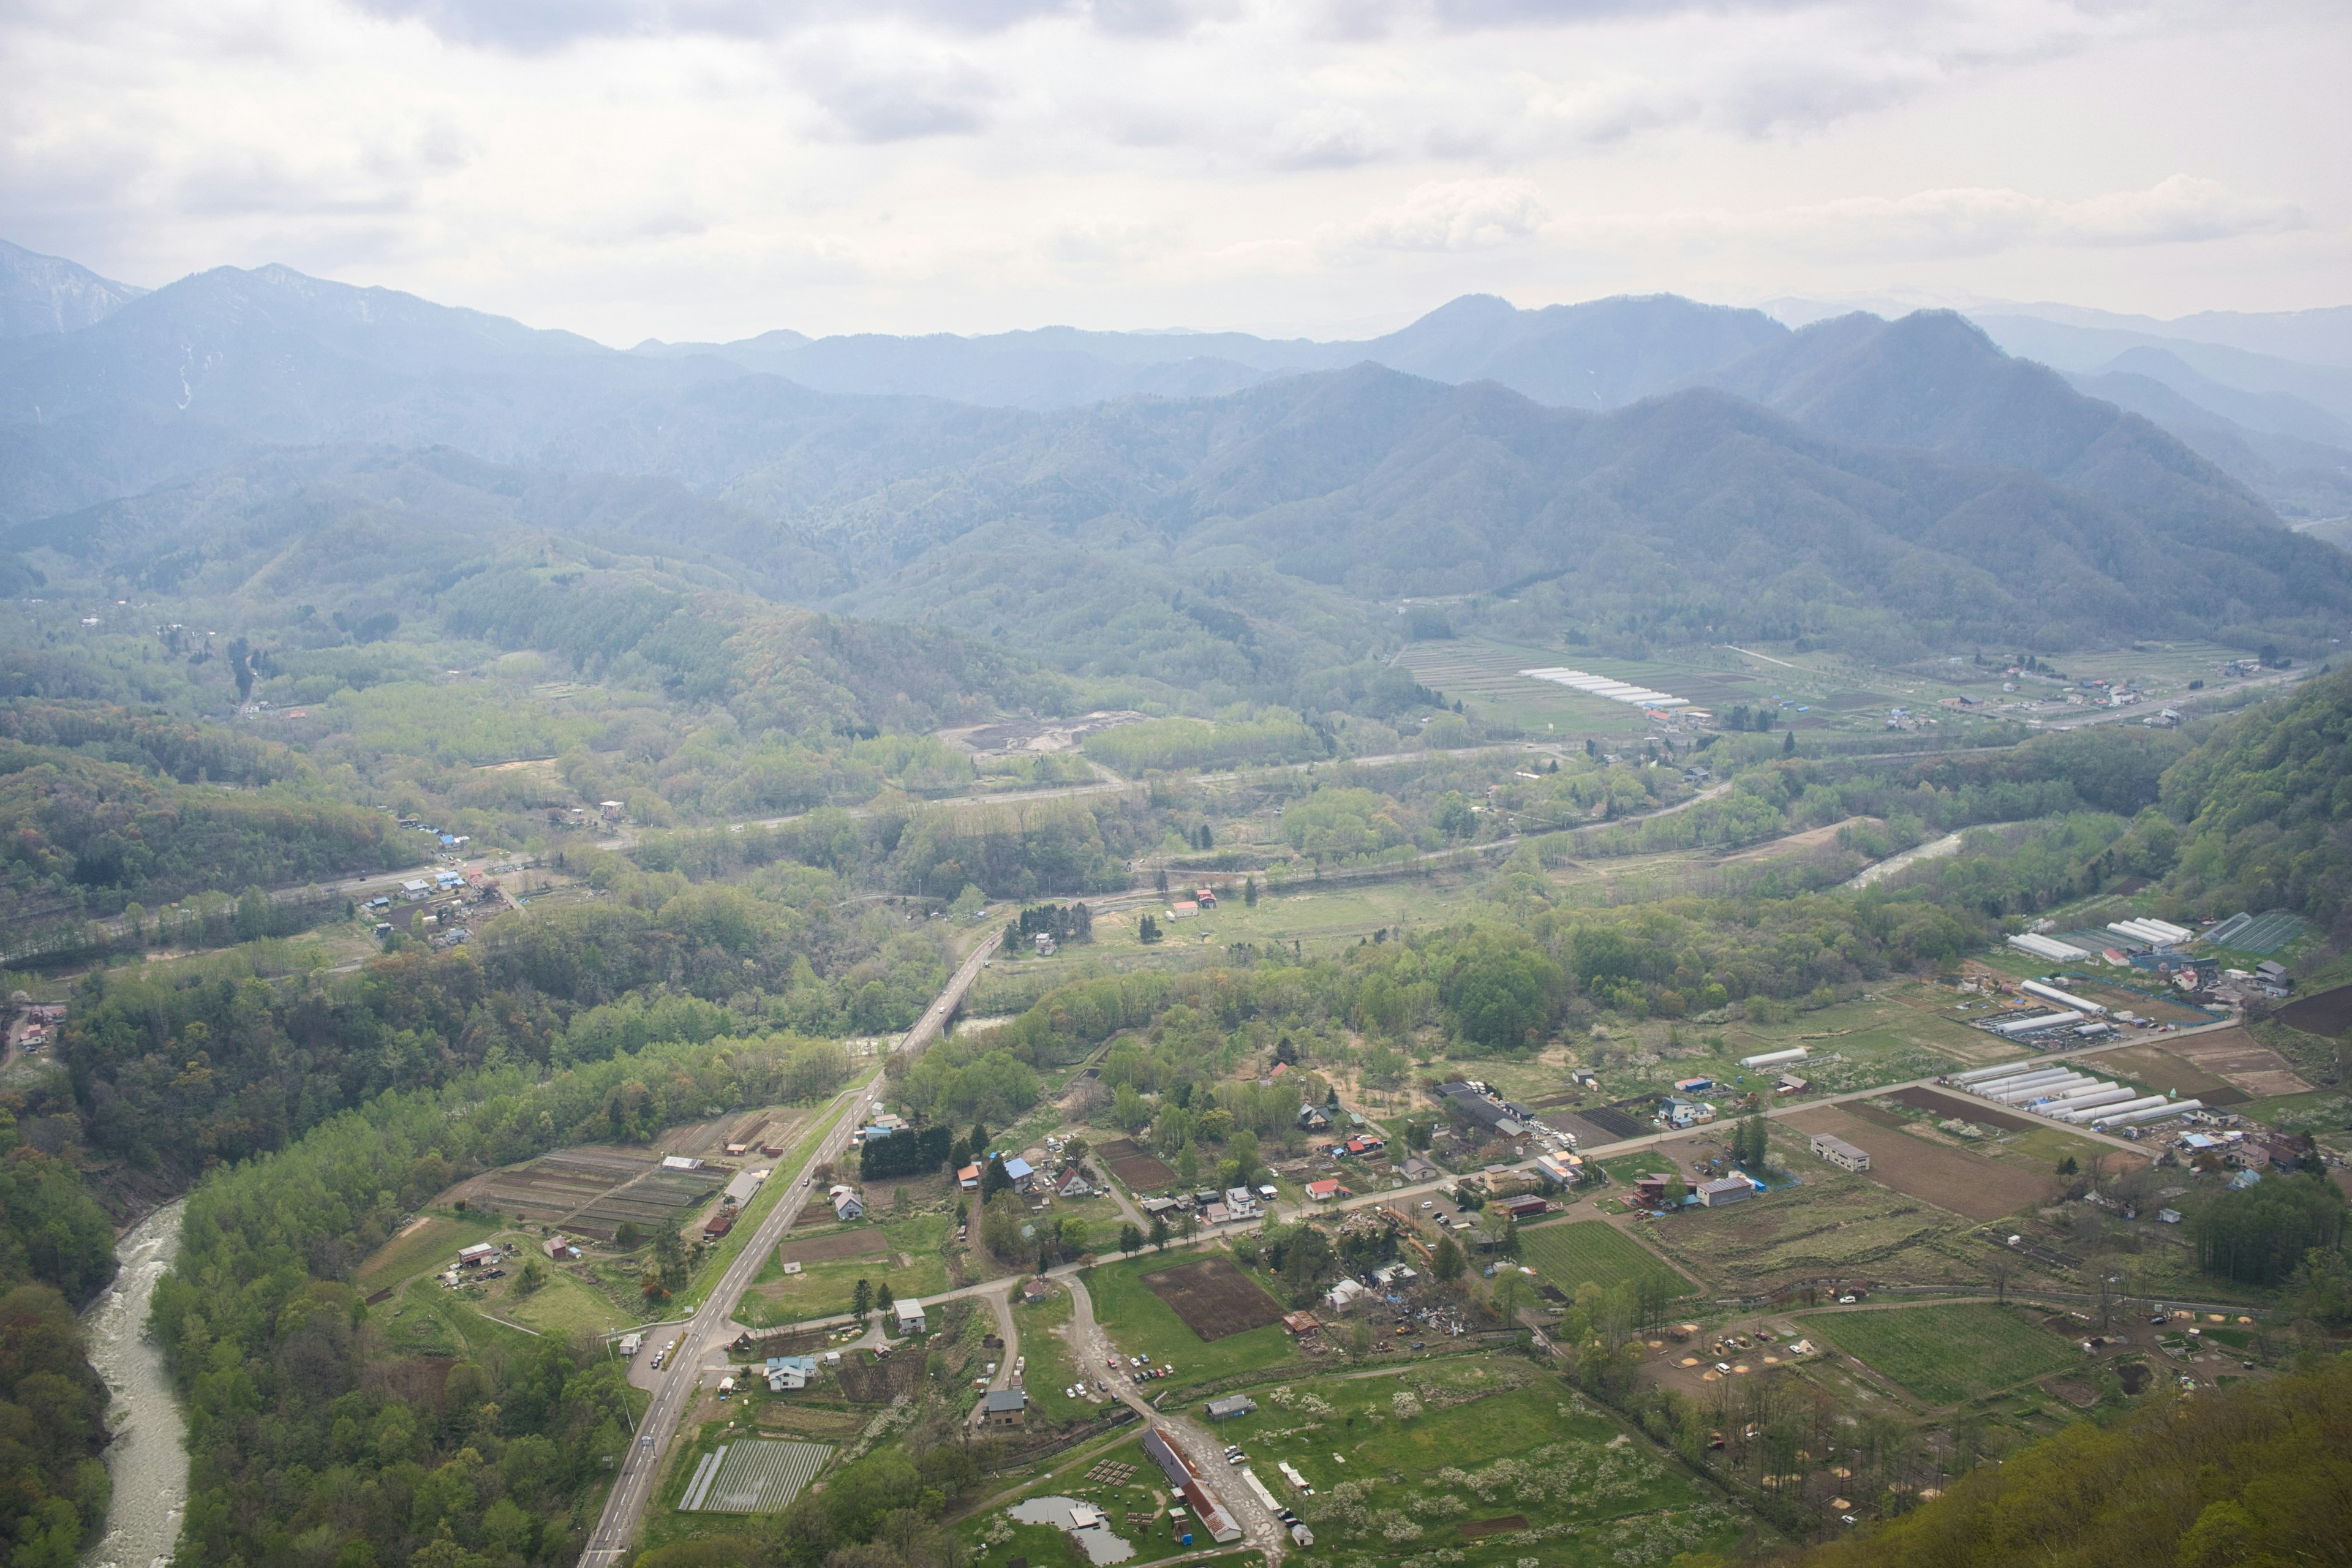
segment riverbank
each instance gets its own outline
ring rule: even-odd
[[[188,1475],[185,1420],[170,1383],[161,1349],[144,1337],[155,1286],[172,1267],[178,1252],[184,1200],[175,1200],[154,1210],[119,1239],[116,1249],[119,1270],[115,1283],[87,1310],[83,1320],[90,1362],[112,1393],[108,1419],[113,1436],[105,1454],[112,1489],[105,1534],[85,1557],[86,1568],[165,1568],[174,1552],[184,1515]]]

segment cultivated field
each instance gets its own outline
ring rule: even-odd
[[[1223,1256],[1213,1256],[1184,1265],[1143,1275],[1139,1281],[1162,1300],[1202,1342],[1213,1342],[1279,1321],[1285,1310]]]
[[[653,1168],[657,1157],[648,1152],[583,1148],[555,1152],[522,1165],[490,1173],[466,1188],[466,1195],[474,1203],[516,1217],[521,1223],[541,1224],[562,1221],[611,1190]]]
[[[2257,1100],[2313,1092],[2314,1086],[2302,1078],[2284,1058],[2242,1028],[2232,1028],[2169,1043],[2166,1048],[2199,1069],[2220,1078]]]
[[[2300,1031],[2333,1038],[2352,1027],[2352,985],[2341,986],[2295,1000],[2278,1012],[2279,1020]]]
[[[1934,1114],[1940,1118],[1961,1120],[1979,1125],[2011,1131],[2029,1131],[2042,1124],[2034,1119],[1997,1108],[1993,1102],[1916,1086],[1894,1092],[1885,1098]]]
[[[1280,1367],[1294,1362],[1297,1352],[1287,1332],[1277,1321],[1205,1342],[1168,1303],[1141,1281],[1141,1276],[1166,1265],[1156,1258],[1144,1258],[1098,1265],[1081,1276],[1094,1305],[1096,1316],[1115,1346],[1124,1353],[1143,1353],[1177,1368],[1175,1383],[1180,1386],[1243,1372]]]
[[[1589,1281],[1607,1289],[1653,1279],[1663,1280],[1672,1296],[1691,1294],[1690,1281],[1606,1221],[1586,1220],[1534,1226],[1519,1232],[1522,1258],[1547,1282],[1571,1299],[1580,1286]]]
[[[2028,1321],[2019,1311],[1987,1302],[1957,1305],[1811,1313],[1800,1319],[1805,1328],[1863,1362],[1934,1406],[1978,1398],[2083,1362],[2077,1348]]]
[[[1938,1145],[1911,1132],[1881,1126],[1842,1109],[1826,1107],[1803,1111],[1785,1119],[1786,1125],[1805,1134],[1829,1132],[1866,1150],[1872,1158],[1868,1177],[1893,1190],[1980,1221],[1990,1221],[2046,1199],[2050,1190],[2049,1179],[1964,1149]]]
[[[1147,1153],[1130,1140],[1118,1138],[1097,1148],[1097,1156],[1124,1185],[1133,1192],[1149,1194],[1164,1190],[1175,1183],[1177,1173],[1159,1159]]]
[[[852,1259],[879,1258],[887,1256],[890,1248],[884,1232],[876,1226],[843,1230],[820,1237],[785,1242],[777,1249],[780,1263],[799,1263],[803,1266]]]
[[[2165,1048],[2151,1045],[2106,1053],[2096,1059],[2096,1071],[2103,1076],[2124,1076],[2152,1089],[2201,1099],[2209,1105],[2235,1106],[2250,1098],[2245,1091]]]

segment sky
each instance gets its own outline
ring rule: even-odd
[[[2283,310],[2352,302],[2352,6],[2315,0],[8,0],[0,23],[0,237],[149,288],[210,266],[278,263],[345,282],[384,285],[620,343],[743,337],[761,331],[986,331],[1047,324],[1356,335],[1390,329],[1465,292],[1496,292],[1523,306],[1664,290],[1736,305],[1796,299],[1947,303],[2041,300],[2169,317],[2202,310]]]

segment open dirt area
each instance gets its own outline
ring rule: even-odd
[[[1524,1515],[1513,1515],[1473,1522],[1466,1521],[1457,1525],[1458,1533],[1465,1540],[1477,1540],[1492,1535],[1514,1533],[1527,1530],[1529,1523]]]
[[[2240,1103],[2251,1098],[2244,1090],[2159,1047],[2148,1046],[2106,1053],[2098,1058],[2098,1071],[2147,1085],[2150,1089],[2203,1100],[2208,1105],[2225,1106]]]
[[[2044,1200],[2050,1193],[2050,1178],[2016,1169],[1969,1151],[1938,1146],[1907,1132],[1884,1127],[1836,1108],[1824,1107],[1798,1113],[1785,1119],[1786,1124],[1807,1134],[1826,1131],[1864,1148],[1872,1156],[1868,1177],[1898,1192],[1979,1221],[1989,1221]]]
[[[778,1248],[780,1262],[806,1265],[887,1256],[889,1250],[887,1235],[877,1227],[844,1231],[822,1237],[787,1242]]]
[[[1176,1172],[1159,1159],[1147,1153],[1130,1140],[1118,1139],[1099,1146],[1096,1151],[1097,1157],[1106,1164],[1116,1177],[1133,1193],[1151,1193],[1167,1189],[1176,1181]]]
[[[1206,1342],[1280,1321],[1283,1309],[1227,1258],[1213,1257],[1192,1263],[1140,1276],[1139,1282],[1168,1305],[1189,1328]]]
[[[2030,1131],[2047,1123],[1997,1109],[1989,1101],[1953,1095],[1933,1089],[1915,1087],[1896,1091],[1885,1097],[1906,1105],[1931,1112],[1941,1118],[1961,1120],[1977,1124],[2013,1131]]]
[[[2283,1056],[2264,1046],[2241,1027],[2170,1043],[2164,1048],[2200,1070],[2216,1076],[2257,1100],[2311,1092],[2315,1088],[2296,1073]]]
[[[1717,1293],[1761,1294],[1782,1287],[1863,1278],[1898,1280],[1944,1278],[1953,1259],[1943,1247],[1966,1224],[1949,1210],[1922,1202],[1876,1183],[1824,1166],[1805,1173],[1804,1183],[1727,1208],[1686,1211],[1645,1231],[1648,1239]],[[1882,1141],[1892,1134],[1869,1129],[1870,1136]]]
[[[2294,1001],[2277,1013],[2278,1019],[2296,1030],[2335,1038],[2352,1026],[2352,985],[2344,985]]]

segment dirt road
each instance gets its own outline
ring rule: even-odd
[[[1124,1372],[1110,1367],[1116,1357],[1111,1343],[1095,1319],[1091,1300],[1082,1279],[1074,1272],[1062,1278],[1073,1296],[1073,1310],[1068,1337],[1084,1374],[1102,1379],[1113,1395],[1136,1412],[1147,1425],[1160,1427],[1199,1471],[1211,1496],[1244,1531],[1247,1545],[1263,1552],[1270,1568],[1278,1564],[1291,1541],[1285,1527],[1250,1494],[1223,1460],[1223,1443],[1200,1424],[1185,1415],[1155,1409]]]

